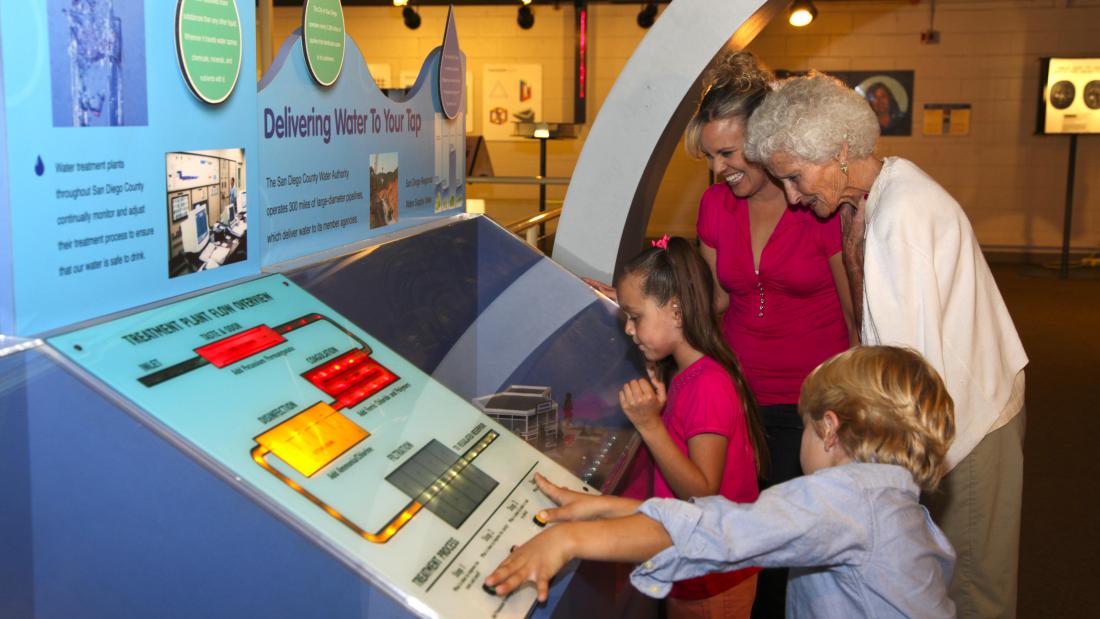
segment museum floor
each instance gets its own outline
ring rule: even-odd
[[[1034,275],[1035,269],[1013,265],[996,265],[992,268],[1031,359],[1027,371],[1027,431],[1025,443],[1025,478],[1020,565],[1019,618],[1028,619],[1059,617],[1100,617],[1100,608],[1089,593],[1096,584],[1096,557],[1100,555],[1100,497],[1096,493],[1100,481],[1100,443],[1100,415],[1096,415],[1100,392],[1100,277],[1062,279]]]

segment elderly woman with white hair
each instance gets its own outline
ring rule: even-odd
[[[858,330],[865,345],[904,345],[919,351],[941,374],[955,403],[957,432],[947,458],[952,469],[939,493],[924,500],[956,549],[958,559],[949,591],[961,618],[1015,616],[1022,477],[1023,407],[1025,352],[966,215],[949,193],[911,162],[897,157],[877,158],[874,153],[880,127],[866,100],[837,80],[821,73],[785,80],[762,103],[748,120],[746,152],[750,159],[763,163],[782,184],[790,202],[801,202],[823,218],[841,210],[844,264],[850,281]]]

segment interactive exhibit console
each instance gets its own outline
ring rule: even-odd
[[[639,441],[616,403],[619,386],[641,374],[641,361],[622,332],[615,305],[490,221],[461,214],[465,184],[452,173],[463,168],[464,58],[458,50],[453,19],[405,101],[383,98],[344,28],[338,0],[306,1],[302,29],[288,40],[255,94],[228,84],[256,67],[239,49],[252,49],[253,6],[235,2],[146,3],[140,10],[105,1],[59,6],[0,0],[5,116],[0,118],[0,167],[12,188],[2,196],[3,291],[0,350],[0,467],[8,481],[0,517],[0,617],[511,617],[592,614],[609,597],[580,572],[569,570],[555,582],[549,604],[538,606],[531,586],[502,599],[482,590],[482,581],[510,550],[541,530],[533,515],[551,503],[533,485],[535,472],[579,492],[611,491]],[[148,81],[138,89],[126,77],[135,61],[123,47],[90,65],[73,54],[89,19],[120,35],[101,42],[109,48],[144,34]],[[17,47],[33,34],[51,42],[41,53],[77,72],[68,100],[50,105],[50,77],[26,72]],[[243,244],[245,210],[252,243],[237,260],[196,260],[210,242],[235,253]],[[83,128],[98,123],[100,132],[128,132],[125,147]],[[341,130],[325,133],[325,110],[335,111]],[[177,37],[164,43],[160,29],[174,27]],[[191,135],[197,126],[221,137]],[[200,54],[188,44],[212,44]]]
[[[122,616],[144,611],[160,616],[226,616],[236,611],[284,617],[324,609],[324,616],[411,612],[428,616],[525,616],[533,605],[534,590],[524,589],[504,600],[485,594],[480,583],[509,551],[539,531],[532,515],[551,504],[532,484],[535,471],[580,492],[609,491],[637,440],[614,404],[618,386],[639,374],[613,305],[485,218],[459,218],[413,236],[283,274],[269,275],[49,338],[45,344],[0,358],[5,384],[4,470],[16,471],[13,498],[23,514],[6,512],[5,530],[21,552],[3,555],[15,581],[35,596],[39,616]],[[566,578],[543,614],[550,616],[569,584]],[[33,570],[19,571],[19,559],[33,558]],[[532,427],[526,439],[519,433],[518,418]],[[371,592],[383,590],[401,603]]]

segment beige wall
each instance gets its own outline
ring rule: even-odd
[[[909,157],[940,181],[963,205],[984,245],[1040,248],[1060,246],[1069,138],[1034,136],[1040,56],[1100,55],[1100,0],[1041,0],[938,1],[934,24],[942,39],[938,45],[920,45],[918,34],[929,26],[929,4],[874,1],[820,3],[818,20],[801,30],[776,20],[750,46],[771,68],[837,70],[914,69],[914,136],[881,139],[879,154]],[[543,67],[545,121],[570,121],[572,107],[573,9],[564,2],[561,7],[535,5],[536,26],[525,32],[516,25],[514,7],[456,7],[458,34],[473,76],[474,132],[480,132],[481,69],[485,63],[540,63]],[[417,70],[430,50],[440,44],[446,12],[444,7],[421,7],[422,25],[416,32],[406,29],[397,8],[346,7],[348,30],[368,61],[390,64],[394,80],[402,70]],[[646,32],[634,23],[640,5],[597,4],[590,7],[589,40],[590,98],[587,115],[590,123],[625,62]],[[706,168],[680,151],[670,163],[649,225],[650,235],[668,233],[693,236],[697,201],[707,182]],[[1073,245],[1086,248],[1100,244],[1100,136],[1079,138]],[[928,102],[972,104],[972,132],[966,137],[921,137],[921,108]],[[471,185],[470,197],[486,198],[489,212],[505,222],[535,211],[536,188]],[[538,150],[535,142],[493,142],[489,147],[497,175],[532,175],[538,172]],[[583,138],[549,143],[548,176],[569,176],[583,143]],[[274,39],[277,46],[297,25],[301,9],[277,9]],[[550,187],[548,198],[561,200],[565,189]]]

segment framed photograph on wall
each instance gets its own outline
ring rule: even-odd
[[[1042,58],[1041,63],[1041,102],[1038,108],[1037,133],[1050,135],[1071,134],[1100,134],[1100,58]]]
[[[528,138],[515,135],[515,122],[535,122],[543,120],[542,107],[542,64],[487,64],[483,66],[481,123],[482,133],[487,141],[521,141]]]
[[[879,122],[881,135],[886,136],[910,136],[912,132],[912,117],[914,86],[914,70],[883,70],[881,71],[850,71],[828,72],[828,74],[839,79],[851,87],[868,101]],[[782,78],[805,74],[805,72],[795,72],[778,70],[776,76]]]

